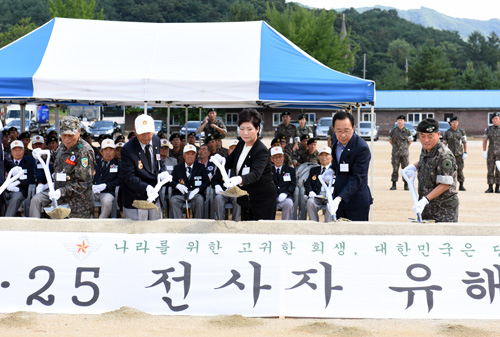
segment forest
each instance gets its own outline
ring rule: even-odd
[[[460,37],[458,32],[442,31],[421,26],[400,18],[395,10],[375,9],[361,13],[351,8],[340,13],[333,10],[311,9],[281,0],[67,0],[0,0],[0,49],[55,17],[144,22],[210,22],[263,20],[319,61],[335,70],[376,81],[378,90],[397,90],[500,89],[500,39],[493,31],[488,37],[473,31],[465,41]],[[198,52],[194,46],[193,52]]]

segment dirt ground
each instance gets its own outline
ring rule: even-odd
[[[100,315],[70,315],[38,314],[23,312],[0,314],[0,336],[73,336],[77,335],[116,336],[282,336],[290,337],[301,336],[406,336],[410,337],[443,336],[472,337],[500,335],[500,320],[420,320],[356,319],[304,319],[283,317],[269,318],[248,318],[237,315],[231,316],[204,317],[182,316],[153,316],[131,308],[121,308],[120,310]],[[460,203],[459,222],[499,223],[497,216],[500,199],[500,194],[485,194],[486,185],[486,162],[482,157],[482,139],[468,141],[468,157],[465,164],[465,186],[468,191],[459,193]],[[373,146],[374,169],[372,193],[374,197],[372,221],[403,222],[414,216],[411,208],[412,204],[410,193],[403,190],[403,183],[399,182],[397,191],[390,191],[391,181],[390,146],[386,139],[382,139]],[[411,145],[411,162],[417,162],[421,147],[417,142]],[[318,146],[326,145],[326,141],[319,141]],[[266,138],[264,143],[269,144],[270,140]]]

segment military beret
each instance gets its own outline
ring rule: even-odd
[[[3,135],[8,135],[9,134],[9,130],[5,129],[3,129],[2,132]]]
[[[284,135],[281,136],[277,138],[279,139],[283,142],[284,140],[286,143],[286,136]]]
[[[196,132],[190,132],[189,134],[188,132],[188,137],[192,136],[196,137]]]
[[[400,115],[396,118],[398,119],[402,119],[406,121],[406,116],[402,115]]]
[[[281,142],[279,138],[273,138],[271,142],[271,146],[275,144],[279,144]]]
[[[27,138],[28,140],[30,137],[30,133],[27,131],[23,132],[18,136],[19,141],[20,140],[25,139]]]
[[[303,135],[300,137],[301,142],[302,140],[306,140],[310,139],[309,135],[307,134]]]
[[[490,123],[494,117],[500,117],[500,112],[494,112],[491,116]]]
[[[18,129],[15,127],[13,126],[8,129],[9,132],[12,131],[18,132]]]
[[[129,132],[129,133],[127,137],[129,140],[134,137],[135,137],[135,133],[136,132],[133,131]]]
[[[203,143],[207,144],[211,141],[216,139],[214,135],[209,135],[211,136],[207,136],[205,139],[205,142]]]
[[[174,133],[169,137],[169,141],[172,142],[173,139],[178,138],[180,139],[180,137],[179,133]]]
[[[451,120],[448,122],[452,123],[451,122],[456,120],[457,121],[460,119],[456,116],[453,117],[449,119]]]
[[[299,113],[298,120],[305,119],[306,118],[306,114],[302,114],[304,113],[300,114]]]
[[[90,134],[84,130],[82,130],[80,136],[82,138],[86,138],[90,136]]]
[[[292,114],[288,111],[285,111],[281,113],[281,117],[285,116],[289,116]]]
[[[213,136],[215,140],[220,139],[222,139],[221,135],[219,134],[214,134]]]
[[[104,140],[106,136],[107,135],[102,134],[101,133],[98,137],[99,142],[100,140]]]
[[[57,137],[55,136],[49,136],[46,141],[46,145],[47,145],[51,142],[54,141],[58,143],[59,143],[59,141]]]
[[[317,142],[317,139],[315,138],[311,138],[307,141],[307,145],[315,143],[314,144],[318,143]]]
[[[166,135],[164,133],[160,132],[158,132],[157,135],[160,139],[166,139]]]
[[[53,135],[57,136],[57,134],[58,136],[57,131],[54,130],[50,131],[47,135],[47,137]]]
[[[121,141],[125,141],[125,136],[123,135],[118,135],[115,139],[115,143],[117,143]]]
[[[417,129],[418,132],[427,133],[434,133],[439,131],[439,124],[435,119],[427,118],[422,121],[418,124]]]

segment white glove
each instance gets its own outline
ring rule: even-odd
[[[221,186],[220,185],[216,185],[215,187],[215,191],[216,195],[222,194],[220,193],[223,192],[223,190]]]
[[[167,182],[169,182],[173,181],[172,180],[172,176],[166,171],[163,172],[161,172],[158,176],[158,178],[159,182],[164,181],[166,178]]]
[[[40,152],[43,150],[41,148],[37,148],[32,150],[32,155],[35,159],[39,159],[41,156]]]
[[[321,176],[325,183],[328,184],[329,184],[332,179],[335,179],[335,175],[333,169],[330,168],[324,172]]]
[[[462,158],[464,161],[467,157],[467,153],[465,152],[464,152]]]
[[[99,192],[99,193],[105,190],[107,186],[105,183],[104,183],[97,185],[92,185],[96,187]]]
[[[226,160],[226,158],[225,158],[219,154],[218,153],[214,155],[209,159],[212,161],[216,161],[222,165],[223,166],[225,166]]]
[[[224,186],[227,188],[230,188],[241,184],[242,182],[242,177],[240,176],[234,176],[236,177],[231,177],[228,182],[224,182]]]
[[[40,193],[41,192],[42,192],[48,188],[48,184],[38,184],[36,187],[36,194]]]
[[[314,191],[310,191],[308,195],[309,198],[312,198],[316,196],[316,193]]]
[[[185,185],[181,184],[177,184],[176,188],[183,194],[184,194],[188,192],[188,188]]]
[[[19,188],[17,186],[21,183],[18,181],[16,181],[11,183],[7,186],[7,190],[11,192],[19,192]]]
[[[188,201],[189,200],[190,200],[196,196],[199,192],[199,188],[195,188],[194,190],[189,193]]]
[[[425,197],[423,197],[423,198],[419,200],[415,206],[413,206],[413,211],[414,209],[415,213],[420,214],[422,213],[425,207],[429,202],[429,200]]]
[[[19,166],[14,166],[10,171],[12,177],[13,177],[19,173],[20,172],[24,172],[23,168]]]
[[[148,185],[146,189],[147,194],[148,198],[147,199],[148,202],[152,202],[156,199],[157,199],[159,195],[158,192],[156,192],[154,187],[150,185]]]
[[[402,170],[407,176],[407,177],[411,179],[413,177],[414,177],[417,170],[417,169],[414,164],[410,164]]]
[[[332,216],[335,216],[338,209],[339,205],[341,201],[341,199],[340,197],[336,197],[333,201],[327,204],[328,211],[329,211]]]
[[[286,193],[282,193],[280,194],[279,194],[278,198],[278,202],[281,202],[285,200],[286,199],[288,195]]]
[[[62,190],[58,189],[53,192],[49,192],[49,198],[52,199],[58,200],[61,196],[61,191]]]
[[[486,159],[487,159],[487,151],[483,151],[483,158]]]
[[[96,187],[98,186],[94,185],[92,187],[92,192],[95,194],[99,194],[100,192],[100,190]]]

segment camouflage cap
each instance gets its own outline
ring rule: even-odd
[[[61,120],[60,125],[60,134],[63,135],[73,135],[77,134],[80,129],[80,123],[78,118],[73,116],[66,116]]]

